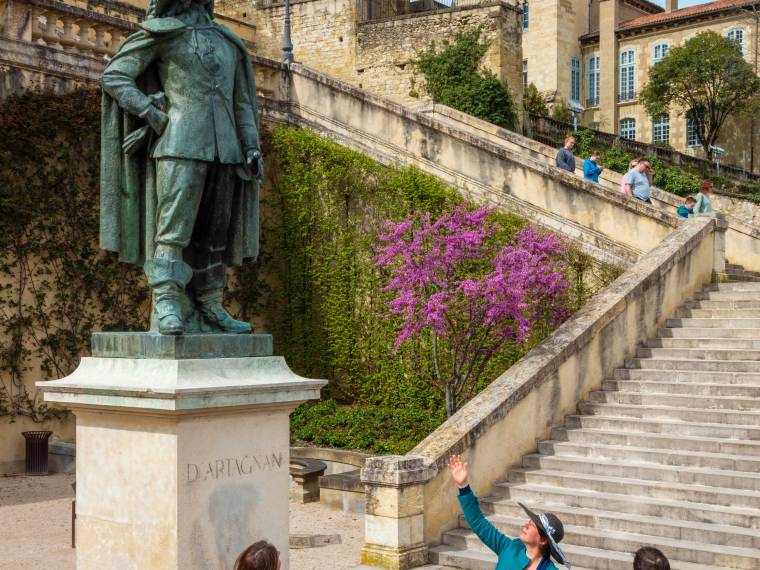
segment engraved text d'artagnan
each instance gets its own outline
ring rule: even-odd
[[[186,483],[192,483],[199,481],[218,480],[251,476],[261,472],[280,471],[283,467],[283,452],[275,452],[270,454],[246,455],[235,457],[218,458],[210,461],[199,463],[187,463],[186,468]]]

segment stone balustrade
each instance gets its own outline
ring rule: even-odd
[[[116,52],[126,37],[137,30],[144,11],[122,3],[102,1],[90,2],[84,7],[55,0],[6,0],[0,21],[0,35],[8,39],[33,43],[73,53],[100,58],[108,58]]]

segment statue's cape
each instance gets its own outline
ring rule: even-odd
[[[156,200],[155,160],[150,158],[152,144],[129,156],[123,152],[122,145],[127,135],[145,124],[143,120],[123,111],[112,97],[103,91],[102,99],[101,146],[100,247],[118,253],[120,260],[140,265],[153,256],[154,248]],[[257,257],[259,248],[259,184],[255,181],[246,181],[236,177],[237,181],[227,248],[224,255],[225,264],[238,267],[245,259]],[[150,48],[183,32],[186,28],[182,22],[174,18],[152,18],[142,23],[141,29],[127,39],[112,61],[138,50]],[[214,22],[215,27],[240,50],[243,57],[247,84],[258,130],[258,112],[253,67],[244,43],[233,32]],[[136,83],[148,95],[160,91],[161,87],[155,67],[151,65]]]

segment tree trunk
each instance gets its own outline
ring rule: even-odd
[[[455,395],[453,389],[453,382],[448,382],[444,385],[445,405],[446,405],[447,417],[449,418],[457,411],[456,406],[456,401]]]

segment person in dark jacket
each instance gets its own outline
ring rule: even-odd
[[[458,454],[449,459],[448,468],[453,480],[459,488],[459,501],[467,523],[480,540],[498,556],[495,570],[558,570],[551,557],[568,568],[572,567],[557,543],[565,536],[562,522],[552,513],[534,513],[522,504],[518,503],[530,518],[522,527],[518,538],[510,538],[498,530],[483,514],[479,506],[478,501],[468,484],[468,466]]]
[[[556,159],[556,166],[572,173],[575,173],[575,158],[572,151],[576,143],[575,137],[569,135],[566,136],[563,148],[559,150]]]

